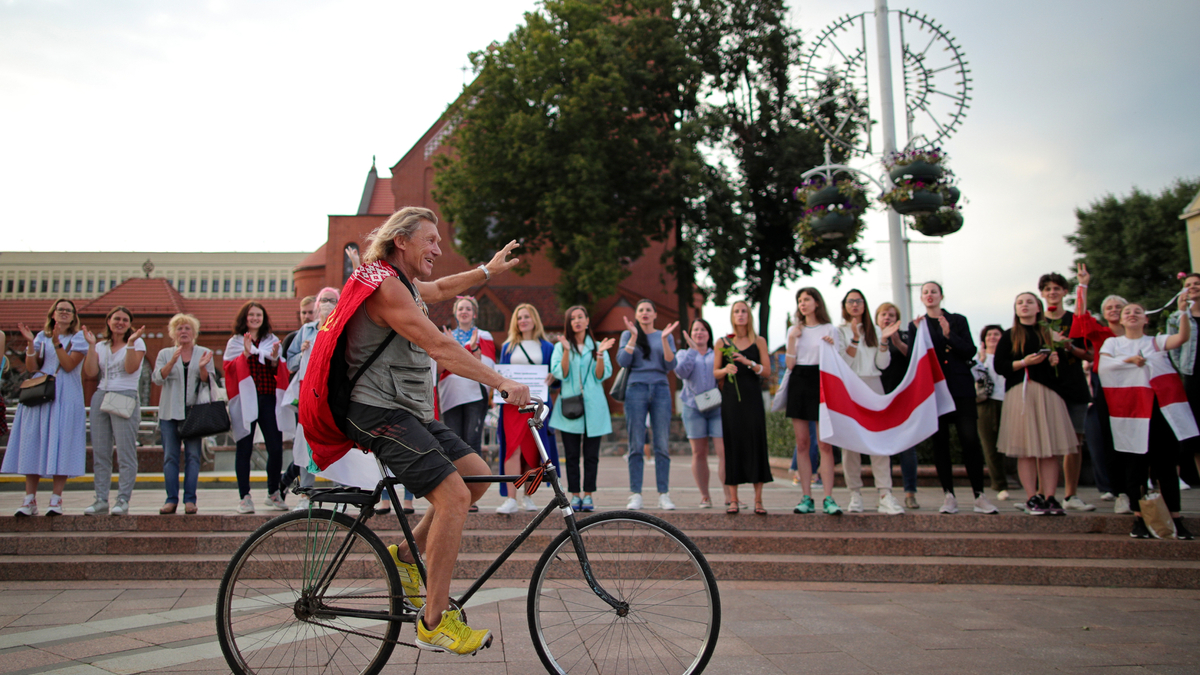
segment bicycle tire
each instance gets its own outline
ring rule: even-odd
[[[576,551],[567,531],[560,533],[542,554],[531,579],[527,605],[529,630],[539,657],[549,673],[661,673],[694,675],[704,671],[719,638],[721,615],[719,591],[710,567],[702,553],[684,533],[660,518],[635,511],[614,511],[591,516],[577,523],[595,579],[611,596],[629,604],[629,613],[624,617],[597,596],[585,581]]]
[[[218,591],[216,620],[219,643],[229,667],[237,675],[336,673],[375,675],[387,664],[401,627],[399,622],[341,617],[318,610],[330,606],[400,615],[402,611],[400,578],[385,546],[374,533],[362,525],[354,532],[354,543],[319,599],[304,589],[314,586],[344,541],[354,518],[325,509],[287,513],[264,524],[243,543],[229,563]]]

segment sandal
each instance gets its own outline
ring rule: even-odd
[[[177,507],[177,503],[167,502],[159,509],[159,514],[163,515],[167,515],[176,513]]]
[[[477,504],[471,504],[469,508],[469,513],[475,513],[479,511],[479,508]]]
[[[739,503],[736,501],[732,501],[727,503],[726,513],[731,515],[735,515],[739,513]]]
[[[185,514],[189,515],[193,515],[197,513],[197,507],[195,503],[185,503]]]
[[[762,502],[755,502],[754,512],[756,515],[760,515],[764,516],[769,514],[768,513],[763,506]]]

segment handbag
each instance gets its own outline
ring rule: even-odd
[[[216,392],[211,392],[213,385],[210,381],[210,401],[206,403],[196,403],[185,408],[185,418],[179,426],[179,436],[184,439],[201,438],[227,432],[232,428],[226,402],[217,400]],[[200,383],[197,377],[196,399],[198,399],[200,392]]]
[[[56,388],[56,376],[51,374],[30,378],[20,384],[18,400],[20,404],[30,407],[35,407],[55,400]]]
[[[625,401],[629,375],[629,369],[625,367],[621,367],[615,378],[613,383],[608,394],[615,400],[621,402]]]
[[[102,412],[114,415],[123,419],[128,419],[132,416],[137,405],[137,401],[135,398],[115,392],[106,392],[101,402],[100,410]]]
[[[1155,480],[1152,490],[1147,490],[1143,485],[1141,490],[1142,496],[1138,503],[1143,521],[1153,537],[1160,539],[1176,539],[1176,531],[1174,522],[1160,492],[1159,483]]]
[[[722,399],[721,393],[719,389],[714,387],[714,388],[695,395],[694,400],[698,411],[702,412],[706,412],[721,405]]]
[[[772,400],[770,408],[771,412],[782,412],[786,411],[788,395],[787,394],[790,377],[792,370],[785,370],[775,394]]]
[[[573,396],[563,397],[559,400],[560,409],[563,417],[570,420],[578,419],[584,415],[584,404],[582,394]]]

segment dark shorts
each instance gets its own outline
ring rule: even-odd
[[[786,414],[787,418],[815,421],[819,420],[820,390],[820,376],[819,365],[796,365],[791,372],[788,384]]]
[[[351,402],[347,414],[347,436],[359,447],[369,450],[401,480],[404,486],[418,498],[424,497],[435,488],[448,476],[457,471],[454,461],[473,453],[473,449],[437,419],[425,425],[409,412],[401,409],[387,409]]]

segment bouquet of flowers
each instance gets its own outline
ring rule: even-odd
[[[733,363],[738,351],[733,343],[734,338],[734,334],[727,335],[723,345],[720,350],[727,362]],[[738,401],[741,402],[740,389],[738,386],[735,374],[727,374],[727,381],[733,383]]]

